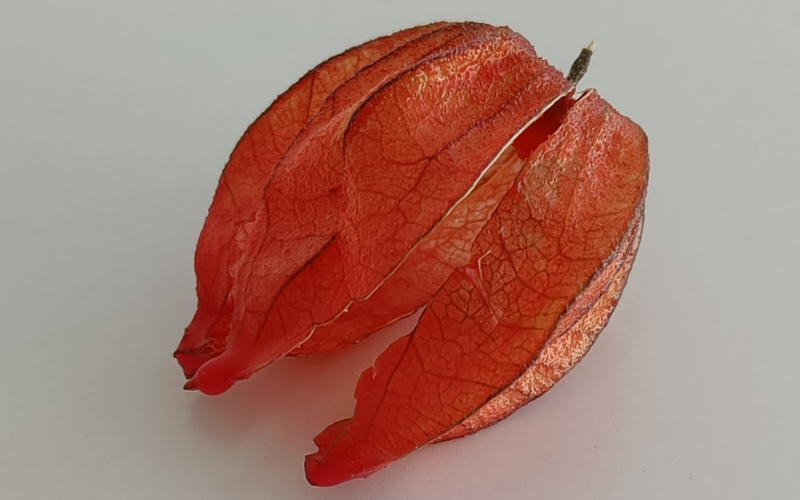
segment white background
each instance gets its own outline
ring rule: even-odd
[[[800,333],[797,328],[799,303],[800,183],[800,5],[795,1],[476,1],[408,0],[391,2],[29,1],[4,1],[0,11],[0,497],[11,499],[578,499],[800,499]],[[595,39],[598,49],[584,82],[648,131],[652,165],[644,240],[620,307],[590,355],[555,390],[500,424],[464,440],[423,448],[374,476],[330,489],[313,488],[304,481],[302,456],[316,450],[310,439],[328,424],[351,414],[356,377],[400,331],[386,332],[345,353],[280,361],[218,399],[181,391],[182,375],[171,355],[194,310],[193,250],[221,169],[242,131],[274,98],[316,63],[350,46],[405,27],[441,19],[478,20],[512,27],[526,36],[551,63],[566,70],[582,46]]]

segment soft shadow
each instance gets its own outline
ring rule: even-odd
[[[330,489],[313,488],[305,482],[303,467],[304,456],[317,450],[311,439],[329,424],[351,415],[354,405],[353,391],[358,377],[393,340],[411,330],[419,318],[417,314],[374,335],[360,344],[335,353],[280,360],[217,398],[194,394],[191,422],[196,432],[209,440],[214,453],[221,454],[223,461],[236,463],[236,477],[219,483],[220,497],[229,494],[225,489],[235,482],[245,491],[252,493],[263,492],[265,498],[319,499],[406,498],[422,488],[430,491],[432,497],[488,491],[507,483],[531,484],[549,496],[571,485],[574,480],[569,471],[575,468],[594,474],[593,480],[603,483],[611,465],[603,465],[604,458],[615,455],[612,451],[621,445],[620,437],[609,417],[624,395],[607,391],[621,375],[615,367],[625,355],[611,340],[620,335],[618,325],[603,334],[590,355],[546,395],[499,424],[466,438],[424,448],[414,453],[414,460],[401,460],[367,480],[352,481]]]
[[[192,424],[198,431],[212,440],[221,453],[241,446],[242,442],[255,440],[272,458],[266,458],[274,464],[274,457],[281,457],[291,475],[302,474],[303,455],[316,451],[311,439],[329,424],[352,415],[355,401],[353,395],[357,378],[393,340],[412,330],[419,317],[418,313],[375,334],[356,345],[337,352],[300,357],[286,357],[263,369],[248,380],[240,382],[223,395],[211,397],[196,393],[192,407]]]

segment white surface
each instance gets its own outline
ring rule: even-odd
[[[794,1],[742,2],[397,1],[393,2],[7,1],[0,8],[0,495],[9,499],[262,499],[502,499],[565,498],[620,499],[800,499],[800,337],[797,326],[800,231],[800,165],[797,145],[800,131],[800,4]],[[528,37],[552,63],[566,70],[582,46],[595,39],[598,49],[584,82],[645,128],[651,140],[652,170],[643,245],[619,309],[587,359],[548,395],[498,425],[465,440],[425,448],[371,478],[328,489],[310,488],[303,479],[303,456],[315,449],[310,439],[328,424],[350,414],[356,377],[397,333],[383,334],[350,351],[329,356],[281,361],[218,399],[181,391],[182,375],[171,354],[194,310],[193,249],[221,169],[241,132],[274,98],[317,62],[352,45],[401,28],[445,18],[508,24]]]

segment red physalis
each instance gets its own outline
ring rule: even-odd
[[[333,424],[314,439],[320,450],[305,460],[310,483],[325,486],[368,475],[425,444],[460,437],[496,422],[547,390],[584,356],[613,311],[631,268],[641,233],[648,168],[647,139],[639,127],[615,111],[592,90],[576,93],[575,84],[586,64],[568,78],[539,57],[523,37],[508,29],[473,23],[439,23],[409,29],[346,51],[313,69],[282,95],[251,125],[235,148],[221,178],[199,240],[196,255],[198,309],[175,354],[188,380],[185,387],[216,395],[284,355],[312,354],[344,347],[425,306],[415,331],[392,344],[358,380],[354,417]]]

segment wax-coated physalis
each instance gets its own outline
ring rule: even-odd
[[[188,380],[185,386],[215,396],[285,355],[315,354],[343,348],[424,307],[415,330],[393,343],[357,380],[355,414],[328,427],[314,439],[319,451],[305,458],[306,476],[313,485],[326,486],[369,475],[426,444],[468,435],[500,420],[549,389],[585,355],[614,310],[633,263],[641,234],[648,170],[647,138],[640,128],[605,102],[594,90],[575,90],[592,50],[586,48],[568,77],[539,57],[526,39],[509,29],[474,23],[437,23],[405,30],[351,49],[318,65],[283,94],[245,131],[222,174],[195,252],[198,308],[175,354]]]

